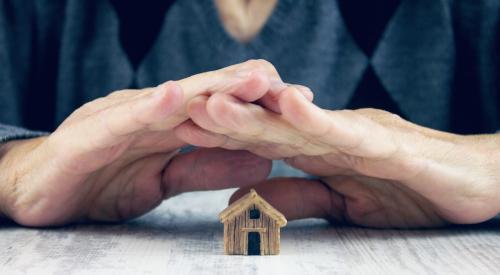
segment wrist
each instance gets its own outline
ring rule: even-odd
[[[492,136],[471,136],[457,135],[439,132],[440,134],[426,137],[421,153],[427,165],[425,171],[417,178],[413,179],[412,186],[423,190],[422,194],[440,207],[440,214],[449,221],[456,223],[478,223],[489,219],[499,214],[500,206],[498,200],[500,193],[499,175],[498,170],[500,156],[498,150],[498,142],[495,148]]]
[[[47,138],[45,137],[10,141],[0,144],[0,217],[9,217],[10,209],[12,209],[15,202],[18,190],[18,180],[27,167],[31,153]]]
[[[483,173],[491,182],[491,195],[494,196],[496,205],[496,215],[500,214],[500,134],[487,134],[485,135],[474,135],[465,137],[464,140],[468,147],[478,155],[480,159],[480,164],[483,169]]]

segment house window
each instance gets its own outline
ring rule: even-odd
[[[259,219],[260,217],[260,211],[257,209],[253,209],[251,210],[250,211],[250,219]]]

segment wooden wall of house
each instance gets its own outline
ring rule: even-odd
[[[256,231],[245,229],[256,228],[265,228],[267,231],[260,232],[261,250],[261,255],[272,255],[279,254],[279,250],[280,228],[275,221],[262,211],[260,211],[260,219],[250,219],[250,210],[255,209],[256,205],[251,205],[247,210],[227,221],[224,225],[224,246],[226,254],[245,255],[247,254],[248,235],[248,231],[253,232]]]

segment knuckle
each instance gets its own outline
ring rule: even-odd
[[[275,66],[270,62],[264,59],[251,59],[246,62],[247,65],[252,68],[265,70],[268,71],[276,71]]]
[[[388,117],[393,121],[397,122],[401,122],[405,120],[400,116],[400,115],[392,113],[388,113]]]
[[[90,112],[97,108],[97,106],[98,106],[105,101],[105,98],[98,98],[84,104],[73,113],[85,113]]]
[[[70,117],[75,118],[81,118],[89,115],[96,112],[110,104],[109,103],[110,98],[106,97],[100,97],[86,103],[81,106],[72,113]]]
[[[117,90],[112,92],[105,97],[109,98],[113,98],[120,97],[130,91],[131,90]]]
[[[357,110],[357,113],[361,115],[371,119],[375,121],[386,122],[400,122],[405,120],[400,116],[400,115],[383,110],[379,109],[371,108],[365,108]]]
[[[216,76],[222,72],[225,72],[222,70],[217,70],[215,71],[208,71],[201,74],[206,77],[207,77],[207,79],[215,78]]]
[[[299,90],[305,91],[307,92],[311,92],[312,94],[312,90],[308,87],[303,85],[297,84],[293,84],[292,86]]]
[[[265,139],[266,137],[265,133],[266,131],[266,127],[259,125],[255,125],[255,126],[250,128],[247,132],[249,137],[256,139]]]

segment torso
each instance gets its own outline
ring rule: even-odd
[[[345,11],[335,1],[279,0],[274,6],[272,1],[249,1],[235,1],[241,5],[231,10],[217,9],[224,1],[200,1],[178,0],[173,3],[158,24],[158,34],[144,54],[133,61],[123,48],[120,36],[120,19],[109,1],[90,0],[86,1],[48,1],[35,6],[38,20],[48,20],[44,24],[50,27],[46,33],[38,33],[39,44],[30,42],[30,31],[14,33],[20,36],[18,45],[31,45],[39,50],[27,49],[20,56],[38,53],[36,57],[26,59],[40,64],[29,64],[36,69],[25,74],[18,70],[13,74],[19,78],[14,84],[6,75],[0,88],[16,97],[32,97],[31,93],[42,93],[38,100],[47,100],[47,113],[54,109],[54,114],[45,116],[20,106],[25,126],[37,129],[50,130],[81,104],[115,90],[131,87],[144,87],[237,63],[252,58],[265,58],[275,65],[285,81],[307,85],[315,92],[315,103],[326,109],[355,108],[371,106],[390,109],[419,124],[437,129],[464,132],[477,132],[490,131],[497,126],[496,105],[480,96],[495,92],[494,59],[488,59],[493,46],[489,40],[457,28],[454,22],[487,28],[488,24],[472,24],[479,20],[485,20],[494,15],[498,7],[490,3],[485,15],[451,20],[450,16],[460,16],[459,11],[472,11],[468,6],[479,5],[476,1],[462,0],[450,1],[450,5],[434,0],[401,0],[381,35],[383,39],[373,48],[373,52],[367,52],[353,33],[352,24],[344,20]],[[236,20],[227,20],[245,9],[263,15],[254,22],[242,17]],[[17,123],[16,114],[4,109],[0,115],[6,123]],[[469,116],[481,123],[463,123],[464,107],[471,111]],[[481,68],[481,78],[467,75],[471,66]],[[480,53],[463,46],[477,43],[483,45]],[[29,11],[21,5],[12,1],[20,13]],[[457,96],[478,100],[455,101]],[[383,105],[374,105],[382,96]],[[373,98],[368,101],[355,99],[366,99],[370,94]],[[481,56],[480,63],[473,56]],[[24,48],[8,47],[17,51]],[[483,104],[494,104],[487,108]]]

